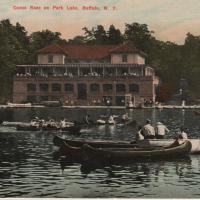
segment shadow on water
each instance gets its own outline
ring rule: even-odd
[[[91,160],[83,161],[82,159],[73,157],[64,157],[60,159],[60,165],[63,172],[67,166],[80,165],[80,170],[84,178],[86,178],[89,174],[94,173],[98,170],[102,170],[107,173],[107,177],[112,178],[119,178],[123,176],[120,172],[128,170],[130,174],[136,175],[135,176],[135,180],[139,180],[142,181],[142,177],[137,175],[140,174],[144,174],[145,176],[145,181],[147,181],[147,178],[151,176],[159,177],[160,172],[166,171],[164,172],[167,174],[169,164],[174,166],[174,170],[177,176],[181,177],[185,174],[184,170],[190,170],[191,166],[191,160],[189,156],[187,156],[183,158],[163,160],[158,160],[138,161],[130,163],[121,163],[118,165],[111,165],[107,163],[102,162],[98,162],[98,160]]]

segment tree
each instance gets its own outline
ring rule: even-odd
[[[151,48],[152,42],[156,41],[155,40],[155,37],[154,39],[153,34],[154,32],[149,30],[147,25],[145,24],[134,23],[130,24],[125,24],[125,29],[124,36],[125,40],[127,40],[131,41],[135,44],[137,48],[147,53],[149,53]]]
[[[49,30],[42,30],[44,31],[33,32],[30,36],[30,56],[29,63],[34,63],[36,60],[35,54],[37,50],[38,50],[51,44],[65,44],[67,43],[66,40],[62,39],[61,37],[61,33],[57,32],[53,32]]]
[[[68,44],[82,44],[86,43],[85,37],[83,36],[76,36],[72,39],[69,39],[68,42]]]
[[[16,65],[18,64],[22,64],[26,62],[26,57],[28,53],[29,37],[28,39],[27,33],[24,27],[17,23],[16,26],[13,26],[8,19],[0,21],[0,26],[0,72],[1,70],[0,77],[0,102],[4,102],[8,100],[11,96],[12,92],[12,77],[15,70]]]
[[[108,40],[109,44],[120,44],[122,43],[124,39],[119,29],[116,29],[114,25],[112,25],[109,27],[108,34]]]
[[[106,32],[103,26],[101,25],[97,25],[97,27],[93,27],[90,31],[88,28],[84,27],[83,30],[85,31],[84,35],[85,35],[86,42],[92,44],[108,44],[108,37]]]

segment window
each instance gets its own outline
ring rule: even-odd
[[[52,91],[56,92],[61,91],[61,84],[55,83],[53,84],[52,85]]]
[[[116,105],[119,106],[125,106],[125,96],[116,96]]]
[[[27,96],[27,101],[31,103],[35,103],[36,101],[36,96],[29,96],[31,95]]]
[[[123,84],[117,84],[116,87],[116,92],[126,92],[126,86]]]
[[[110,92],[114,89],[113,88],[112,84],[104,84],[103,87],[103,91],[106,92]]]
[[[74,88],[73,84],[65,84],[65,91],[68,93],[73,93],[74,89]]]
[[[36,85],[31,83],[28,83],[27,86],[27,91],[30,92],[35,92],[36,90]]]
[[[100,92],[100,85],[98,84],[91,84],[90,87],[90,91],[94,93],[96,93]]]
[[[40,96],[40,101],[48,101],[48,96]]]
[[[132,92],[139,93],[139,85],[135,84],[130,84],[129,87],[129,92]]]
[[[122,54],[122,62],[127,62],[128,61],[128,57],[127,54]]]
[[[53,63],[53,55],[48,55],[48,63]]]
[[[48,92],[49,88],[49,85],[45,83],[39,85],[40,91],[44,92]]]

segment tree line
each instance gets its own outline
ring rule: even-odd
[[[5,20],[0,21],[0,103],[4,103],[12,99],[12,77],[15,72],[17,64],[36,64],[36,51],[50,44],[120,44],[127,41],[132,41],[136,47],[147,54],[146,62],[154,67],[157,75],[161,78],[162,82],[158,96],[158,101],[165,101],[169,99],[171,95],[177,92],[179,88],[180,79],[183,78],[187,80],[188,84],[187,92],[190,97],[195,99],[200,97],[200,40],[200,36],[196,36],[190,33],[186,34],[184,45],[179,45],[173,42],[166,42],[156,39],[153,31],[149,29],[148,25],[139,23],[125,24],[124,31],[123,33],[112,24],[106,31],[103,25],[98,25],[92,28],[82,27],[83,34],[67,40],[61,37],[61,33],[48,30],[37,31],[29,34],[23,26],[18,23],[12,25],[8,18]]]

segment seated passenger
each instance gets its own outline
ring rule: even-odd
[[[157,122],[156,127],[156,138],[159,139],[164,139],[166,132],[169,132],[169,129],[164,125],[162,121],[161,122]]]
[[[142,131],[142,126],[138,126],[138,132],[136,134],[135,139],[136,141],[143,140],[144,140],[143,129]]]
[[[128,113],[124,113],[126,114],[122,115],[122,120],[123,122],[127,122],[129,120]]]
[[[111,114],[108,120],[108,124],[115,124],[115,121],[113,116]]]
[[[155,130],[153,126],[151,124],[151,120],[147,119],[146,122],[146,123],[143,128],[142,130],[143,130],[144,135],[145,139],[154,139],[155,137]]]
[[[85,118],[85,123],[89,125],[89,124],[93,124],[94,122],[90,119],[90,115],[88,113]]]
[[[180,133],[178,135],[178,139],[188,139],[187,133],[185,131],[183,127],[180,128]]]

